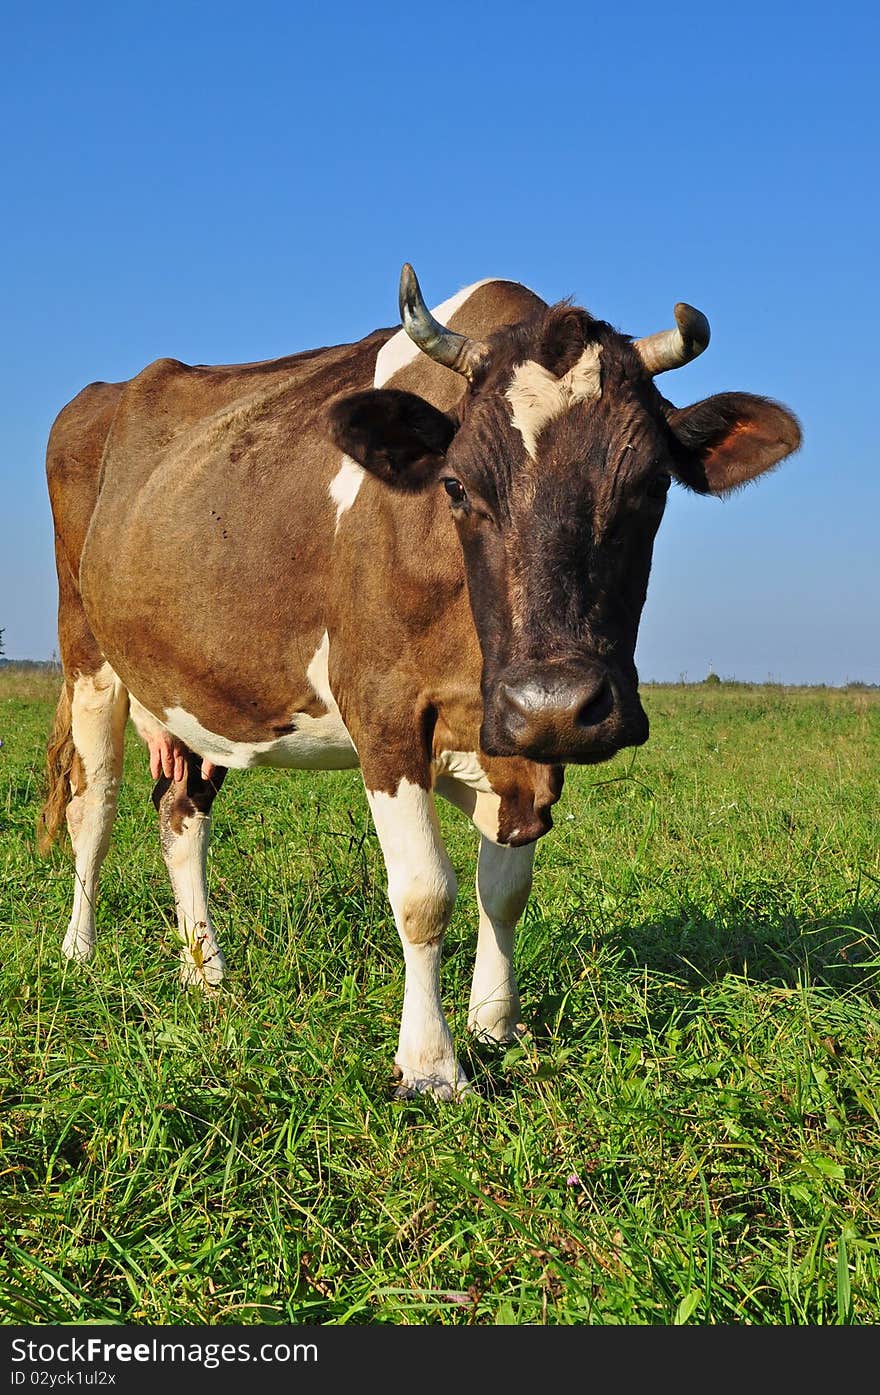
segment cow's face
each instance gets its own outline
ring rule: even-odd
[[[743,394],[724,394],[679,411],[661,397],[651,374],[693,355],[678,331],[634,343],[580,309],[559,305],[475,344],[458,336],[436,353],[438,325],[430,319],[429,352],[467,376],[469,387],[453,420],[413,394],[384,390],[360,393],[333,404],[331,434],[344,451],[397,489],[445,488],[461,542],[473,615],[483,654],[483,749],[492,756],[522,756],[536,761],[593,763],[646,740],[649,726],[639,699],[634,654],[656,535],[673,477],[700,493],[724,493],[769,468],[799,445],[799,427],[790,413],[773,402]]]
[[[639,621],[645,599],[655,534],[664,510],[672,466],[668,430],[658,393],[628,344],[580,311],[551,310],[522,332],[499,336],[483,377],[478,374],[462,405],[461,424],[449,446],[442,475],[462,542],[471,603],[483,653],[483,747],[488,753],[557,761],[597,761],[647,739],[648,725],[638,695],[634,655]]]

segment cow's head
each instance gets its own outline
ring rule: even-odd
[[[800,446],[800,428],[792,414],[771,400],[743,393],[722,393],[679,410],[659,393],[653,377],[695,358],[709,343],[709,327],[701,313],[684,304],[675,306],[676,329],[634,341],[569,303],[547,308],[478,342],[443,328],[428,311],[410,266],[402,272],[400,298],[403,327],[425,353],[465,377],[469,386],[454,415],[443,414],[418,395],[386,388],[353,394],[332,404],[330,435],[349,456],[395,489],[410,491],[445,487],[463,550],[470,601],[483,655],[483,749],[492,756],[522,756],[536,761],[593,763],[647,739],[648,723],[639,699],[634,654],[656,535],[672,478],[698,493],[723,495],[769,469]]]

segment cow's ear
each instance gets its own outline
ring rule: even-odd
[[[788,409],[769,399],[745,393],[717,394],[686,408],[677,409],[666,403],[667,418],[674,437],[673,458],[677,477],[695,492],[722,495],[743,485],[776,465],[801,445],[801,431],[798,421]]]
[[[434,480],[441,461],[456,431],[456,423],[416,394],[390,389],[364,391],[338,399],[330,405],[327,418],[330,438],[344,453],[392,487],[407,491],[418,491]]]

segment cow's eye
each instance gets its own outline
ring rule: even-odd
[[[447,477],[442,480],[445,489],[453,505],[460,506],[466,502],[467,498],[466,492],[460,481],[452,477]]]
[[[671,482],[671,477],[669,473],[664,471],[659,471],[649,481],[647,487],[647,493],[649,497],[656,500],[660,500],[664,499],[669,489]]]

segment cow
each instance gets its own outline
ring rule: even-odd
[[[94,954],[96,888],[115,813],[127,718],[149,747],[161,846],[174,892],[184,981],[215,990],[225,965],[205,893],[211,807],[228,768],[360,769],[387,872],[388,896],[404,953],[405,985],[394,1071],[397,1097],[454,1098],[468,1089],[439,996],[441,952],[457,882],[441,838],[434,796],[462,809],[481,835],[476,871],[480,921],[467,1027],[481,1042],[506,1043],[523,1031],[513,963],[514,930],[530,893],[535,842],[549,831],[566,764],[598,763],[649,737],[633,659],[656,535],[672,480],[701,495],[725,495],[778,464],[801,444],[797,418],[774,400],[739,392],[721,393],[680,409],[661,395],[655,379],[701,354],[710,340],[706,317],[685,303],[674,307],[675,327],[635,340],[567,300],[551,306],[522,284],[497,278],[476,282],[431,312],[408,263],[400,280],[401,328],[383,328],[354,343],[234,366],[193,366],[161,358],[127,382],[91,384],[59,413],[46,455],[59,584],[59,644],[65,678],[47,751],[48,791],[41,817],[40,846],[46,849],[66,819],[75,857],[75,900],[62,951],[82,962]]]

